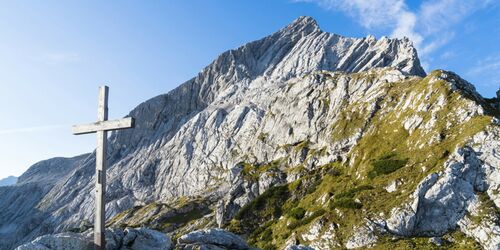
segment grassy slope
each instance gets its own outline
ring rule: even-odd
[[[267,164],[255,166],[243,162],[243,173],[247,181],[256,182],[261,174],[269,174],[280,169],[286,172],[302,172],[301,178],[285,185],[273,187],[241,209],[234,219],[225,228],[246,237],[250,244],[263,249],[275,249],[283,246],[289,237],[297,237],[301,243],[309,243],[300,237],[301,233],[308,231],[312,223],[322,220],[325,225],[332,223],[338,226],[335,233],[335,240],[343,245],[353,233],[353,227],[363,224],[365,218],[388,215],[390,210],[406,202],[420,180],[431,173],[440,170],[448,155],[458,147],[464,145],[471,136],[484,129],[491,121],[492,117],[499,114],[478,115],[467,121],[460,121],[459,116],[465,106],[473,102],[468,96],[459,91],[452,91],[449,84],[442,80],[431,80],[441,72],[437,71],[422,79],[413,78],[397,83],[385,83],[382,88],[385,94],[379,104],[381,108],[368,120],[367,107],[372,103],[349,103],[339,115],[339,119],[331,125],[331,142],[343,140],[362,130],[364,134],[356,146],[349,151],[347,162],[333,162],[316,168],[312,171],[306,171],[303,166],[284,166],[285,159],[279,159]],[[121,226],[147,226],[169,232],[172,226],[181,227],[202,220],[202,216],[211,212],[196,205],[194,210],[158,220],[161,215],[173,208],[164,204],[153,203],[146,206],[133,208],[115,216],[109,224]],[[376,249],[406,249],[410,247],[422,249],[439,249],[434,245],[429,243],[427,238],[394,239],[381,235]],[[404,121],[414,115],[419,115],[425,125],[432,117],[432,112],[418,110],[418,106],[428,106],[431,111],[437,104],[440,97],[445,99],[444,106],[435,108],[436,124],[429,130],[419,128],[410,133],[403,128]],[[446,249],[474,249],[478,247],[476,243],[459,232],[451,232],[447,237],[454,239],[455,243],[447,243]],[[294,145],[284,145],[298,151],[308,148],[308,156],[322,157],[326,152],[326,148],[316,148],[307,140]],[[395,179],[403,182],[396,192],[388,193],[384,188]],[[372,73],[356,73],[351,76],[370,82],[377,78]],[[328,109],[330,101],[327,95],[320,100],[324,108]],[[401,104],[410,99],[413,103],[404,110]],[[175,205],[177,209],[187,205],[188,200]],[[258,140],[267,140],[268,134],[260,134]],[[152,225],[155,219],[160,222]]]
[[[329,223],[335,223],[339,227],[336,232],[337,241],[345,243],[352,234],[353,227],[363,224],[365,218],[372,218],[381,215],[388,215],[391,209],[402,205],[423,178],[433,172],[441,170],[447,156],[457,148],[464,145],[471,136],[484,129],[491,121],[492,117],[487,115],[477,115],[467,121],[460,121],[461,110],[473,101],[459,91],[452,91],[449,84],[442,80],[432,80],[441,72],[437,71],[422,79],[413,79],[397,83],[387,83],[385,87],[386,94],[380,104],[381,108],[366,125],[366,120],[367,114],[362,112],[367,103],[352,103],[340,114],[342,118],[332,125],[332,141],[341,140],[352,135],[365,125],[366,132],[358,143],[349,153],[349,161],[343,164],[337,162],[319,167],[316,172],[308,173],[300,179],[284,186],[274,187],[242,209],[228,227],[232,231],[247,236],[250,243],[264,249],[272,249],[283,246],[290,235],[299,235],[298,240],[303,243],[308,242],[300,237],[301,233],[307,231],[312,223],[320,219]],[[379,249],[416,247],[432,249],[436,247],[425,238],[391,240],[382,235],[378,245]],[[429,129],[418,128],[410,134],[403,126],[404,121],[414,115],[421,116],[423,125],[432,119],[432,112],[417,110],[422,106],[428,106],[431,111],[440,98],[444,98],[443,106],[435,109],[436,124]],[[446,248],[473,248],[478,247],[474,241],[457,232],[451,232],[451,237],[456,238],[456,243],[447,243]],[[403,183],[396,192],[389,193],[383,188],[396,179]],[[411,105],[403,110],[401,103],[412,99]],[[301,169],[300,166],[290,166],[291,169]],[[430,144],[431,138],[437,138]]]

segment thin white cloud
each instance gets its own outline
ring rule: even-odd
[[[69,130],[70,126],[68,125],[47,125],[45,126],[39,126],[20,128],[6,129],[0,130],[0,135],[22,133],[38,132],[39,131],[53,130],[65,128],[68,128]]]
[[[47,53],[39,57],[38,56],[38,61],[41,61],[47,64],[53,65],[54,64],[72,63],[81,61],[81,57],[78,53],[74,52],[55,52],[51,53]]]
[[[486,86],[495,87],[500,89],[500,55],[498,52],[497,54],[491,55],[483,59],[478,61],[466,74],[472,77],[480,77],[481,79],[480,85]]]
[[[410,10],[408,6],[404,0],[374,0],[370,1],[362,0],[292,0],[295,2],[305,2],[317,4],[323,8],[330,10],[343,12],[352,17],[361,25],[369,30],[381,30],[386,29],[391,31],[390,36],[399,38],[406,37],[410,38],[421,54],[425,56],[446,44],[454,37],[454,32],[449,29],[455,25],[466,17],[477,11],[486,7],[494,1],[490,0],[429,0],[425,1],[415,10]]]
[[[439,48],[443,46],[453,39],[454,35],[455,35],[454,32],[442,32],[441,34],[433,39],[428,39],[428,42],[423,44],[419,47],[419,51],[420,55],[425,56],[426,56],[434,51]]]
[[[414,13],[404,10],[399,13],[398,19],[397,17],[396,24],[391,35],[393,37],[407,37],[411,39],[416,47],[420,47],[423,40],[424,39],[421,34],[415,32],[415,28],[417,21],[417,17]]]
[[[371,28],[382,25],[389,25],[395,22],[397,18],[396,16],[405,8],[406,8],[403,0],[377,0],[373,1],[355,0],[297,0],[294,2],[303,2],[316,3],[325,9],[337,11],[342,11],[357,19],[364,27]]]
[[[489,0],[439,0],[437,1],[425,1],[420,7],[419,12],[419,16],[421,19],[421,32],[425,34],[433,34],[440,32],[444,29],[454,25],[455,24],[476,11],[486,7],[493,1]]]
[[[481,74],[485,72],[495,71],[498,72],[500,71],[500,54],[496,54],[498,55],[493,55],[486,58],[477,62],[475,66],[470,70],[469,69],[468,74],[477,75],[477,74]]]
[[[444,53],[440,55],[440,58],[444,60],[450,59],[456,56],[456,53],[452,51],[448,51],[444,52]]]

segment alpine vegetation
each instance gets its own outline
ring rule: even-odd
[[[500,105],[499,98],[482,98],[472,85],[451,71],[435,70],[427,74],[421,66],[415,49],[409,39],[350,38],[322,31],[311,17],[300,17],[272,35],[223,53],[195,77],[169,92],[139,104],[128,116],[136,118],[135,128],[113,132],[109,138],[107,155],[106,238],[108,249],[305,249],[366,248],[391,249],[447,247],[457,249],[468,248],[500,249]],[[74,249],[90,248],[94,212],[95,152],[71,158],[54,158],[36,164],[23,174],[13,186],[0,187],[0,249],[6,249],[56,249],[70,246]]]

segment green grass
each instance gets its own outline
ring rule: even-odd
[[[298,207],[291,209],[286,215],[289,217],[293,218],[297,220],[299,220],[303,218],[306,212],[306,210],[300,207]]]
[[[377,243],[372,249],[377,250],[394,249],[399,250],[412,249],[435,250],[471,250],[482,249],[482,247],[476,242],[472,238],[468,237],[461,232],[457,230],[443,236],[443,246],[438,246],[430,242],[428,237],[399,238],[393,238],[389,236],[384,236],[380,237]]]
[[[471,99],[451,90],[449,84],[442,81],[430,81],[432,74],[424,79],[413,78],[397,83],[389,83],[383,86],[383,93],[377,101],[377,105],[382,108],[367,120],[369,107],[374,103],[343,103],[341,113],[329,128],[334,141],[344,140],[359,131],[365,133],[353,148],[345,151],[347,160],[330,163],[310,169],[301,164],[297,166],[287,166],[282,162],[278,165],[280,169],[287,169],[287,173],[300,173],[301,178],[284,186],[274,187],[240,210],[237,216],[228,227],[231,231],[248,236],[248,241],[253,245],[262,249],[280,249],[292,234],[300,235],[309,230],[310,224],[319,219],[326,222],[339,225],[335,236],[341,242],[346,242],[353,234],[352,229],[364,223],[364,219],[381,214],[388,216],[393,208],[406,203],[420,181],[431,173],[441,170],[450,153],[467,143],[468,139],[491,123],[491,116],[478,115],[465,122],[460,120],[461,108],[467,106]],[[381,236],[380,242],[374,249],[441,249],[428,242],[428,238],[395,239]],[[308,150],[308,157],[321,158],[329,153],[328,148],[315,149],[307,139],[294,144],[280,146],[288,152]],[[436,117],[436,124],[428,129],[418,128],[410,132],[404,129],[403,123],[413,115],[421,116],[425,125],[432,117],[433,113]],[[473,249],[477,245],[469,238],[457,233],[450,234],[461,243],[450,243],[445,246],[449,249]],[[256,166],[248,165],[245,174],[256,177],[266,169],[271,169],[265,165]],[[441,96],[446,99],[444,106],[432,112],[423,112],[415,109],[420,106],[429,106],[432,110]],[[396,179],[402,181],[397,192],[389,193],[383,188]],[[372,74],[358,73],[351,76],[371,82],[376,76]],[[405,103],[409,98],[413,102],[410,108],[404,109],[397,103]],[[488,199],[484,199],[484,203],[491,203]],[[440,140],[430,141],[438,136]],[[489,214],[496,213],[490,209]],[[303,244],[305,239],[299,239]]]
[[[368,177],[372,179],[378,176],[385,175],[389,174],[405,166],[408,161],[408,159],[398,159],[395,153],[392,154],[387,154],[383,155],[380,159],[377,160],[372,163],[373,169],[368,172]]]
[[[362,204],[353,200],[352,198],[344,197],[342,198],[336,199],[330,204],[330,208],[341,208],[358,209],[362,208]]]
[[[263,142],[265,142],[269,135],[268,133],[260,133],[257,138],[259,138],[257,139]]]
[[[162,231],[173,228],[179,228],[192,222],[201,219],[207,214],[211,213],[210,209],[203,198],[194,196],[192,197],[181,197],[168,204],[155,202],[142,206],[136,206],[130,209],[124,211],[116,215],[107,222],[106,226],[123,227],[138,227],[143,226]]]
[[[315,219],[325,214],[326,211],[322,209],[320,209],[314,212],[310,215],[302,219],[293,221],[293,222],[288,225],[288,229],[292,230],[298,227],[309,224],[311,222]]]
[[[370,190],[374,188],[373,187],[369,185],[360,185],[362,186],[355,187],[343,192],[338,193],[340,194],[335,195],[335,199],[348,198],[352,198],[354,197],[356,193],[366,190]]]
[[[278,159],[266,164],[254,165],[247,163],[244,162],[238,163],[243,166],[242,174],[245,179],[253,182],[258,181],[260,175],[266,172],[269,172],[274,169],[278,169],[282,161],[282,159]]]
[[[246,218],[250,218],[256,221],[264,222],[278,218],[281,216],[283,211],[279,205],[288,199],[289,195],[289,191],[287,186],[276,186],[271,188],[246,205],[236,214],[235,219],[240,220]],[[256,228],[254,227],[258,225],[246,225],[252,228]]]
[[[294,145],[292,146],[294,146],[294,150],[295,152],[299,152],[303,150],[308,150],[309,148],[310,141],[308,140],[304,140]]]
[[[163,224],[173,224],[173,223],[177,224],[186,223],[203,217],[204,213],[200,210],[196,208],[192,210],[185,213],[181,213],[174,215],[176,216],[168,217],[160,222]]]

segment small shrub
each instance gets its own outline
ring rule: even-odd
[[[241,162],[237,164],[243,167],[242,172],[243,175],[246,180],[251,181],[258,181],[259,178],[262,173],[268,172],[279,167],[282,161],[282,159],[278,159],[270,162],[266,164],[253,165],[245,162]]]
[[[368,176],[371,180],[372,179],[378,176],[383,175],[389,174],[401,168],[406,165],[408,159],[398,159],[395,153],[388,153],[390,154],[385,154],[383,155],[377,160],[372,163],[373,169],[368,172]]]
[[[273,237],[272,239],[272,232],[271,228],[266,228],[268,229],[264,230],[260,236],[260,240],[265,241],[272,241]]]
[[[303,140],[305,141],[301,141],[295,144],[293,144],[294,148],[295,153],[296,152],[299,152],[305,149],[309,150],[309,142],[310,144],[309,140]]]
[[[265,244],[262,248],[264,250],[274,250],[278,249],[271,243],[269,242]]]
[[[322,209],[321,209],[314,212],[310,215],[308,217],[301,219],[303,220],[298,220],[291,223],[287,226],[288,228],[288,229],[292,230],[298,227],[309,224],[311,221],[318,217],[323,215],[326,211]]]
[[[263,142],[267,139],[269,134],[267,133],[260,133],[258,137],[259,140]]]
[[[292,209],[286,214],[290,217],[294,218],[298,220],[302,219],[304,216],[306,211],[302,208],[301,207],[297,207]]]
[[[361,191],[373,189],[373,187],[369,185],[361,185],[361,186],[350,189],[348,191],[342,192],[336,195],[335,196],[336,199],[347,198],[352,198],[356,195],[355,194]]]
[[[322,180],[321,179],[317,179],[319,180],[316,180],[306,187],[306,194],[311,194],[315,192],[317,187],[321,184]]]
[[[276,186],[271,188],[246,205],[236,214],[235,219],[239,220],[250,217],[258,218],[263,220],[267,220],[271,218],[276,218],[282,215],[281,204],[289,197],[289,192],[287,186]]]
[[[353,200],[352,198],[342,197],[344,198],[337,199],[333,201],[330,205],[331,208],[343,208],[356,209],[360,209],[362,206],[362,204]]]

